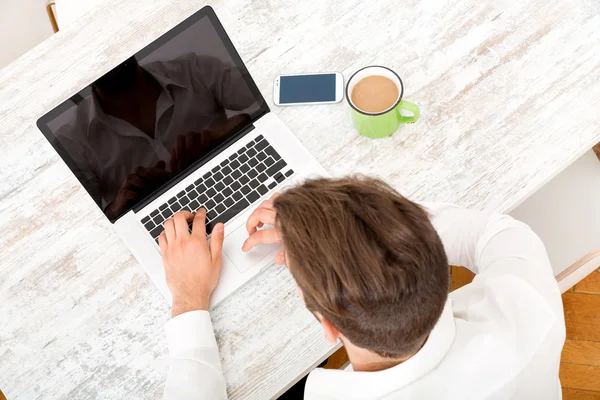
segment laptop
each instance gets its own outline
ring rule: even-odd
[[[219,221],[225,224],[223,265],[219,283],[211,299],[213,306],[274,261],[274,255],[281,249],[276,245],[263,245],[245,253],[240,250],[248,235],[244,225],[252,211],[275,192],[310,176],[326,176],[326,172],[277,116],[272,113],[211,7],[206,6],[144,48],[50,111],[37,121],[38,127],[101,210],[167,301],[171,302],[157,239],[163,229],[163,222],[181,210],[196,211],[201,208],[207,209],[207,234]]]

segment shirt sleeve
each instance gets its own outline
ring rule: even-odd
[[[543,243],[529,226],[506,215],[485,211],[468,210],[454,205],[433,203],[422,204],[430,213],[432,222],[442,241],[450,264],[465,267],[477,274],[469,291],[465,291],[465,296],[472,296],[470,300],[478,296],[493,297],[497,302],[528,299],[530,305],[539,305],[538,311],[543,310],[563,320],[562,304],[559,290]],[[528,308],[522,305],[521,309]]]
[[[164,400],[193,400],[201,399],[222,400],[227,399],[225,379],[223,375],[219,353],[208,311],[191,311],[175,317],[166,323],[166,333],[171,361],[171,365],[168,375],[164,392]]]

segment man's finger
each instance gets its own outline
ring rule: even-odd
[[[164,232],[168,243],[172,243],[175,239],[176,238],[175,227],[173,218],[168,218],[164,223]]]
[[[261,227],[261,224],[267,224],[274,225],[276,218],[276,212],[271,209],[259,207],[260,208],[255,209],[248,219],[246,224],[246,228],[249,235],[251,235],[257,231],[257,227]]]
[[[278,253],[277,254],[275,258],[275,263],[279,265],[283,265],[286,264],[285,255],[284,249]]]
[[[193,236],[197,236],[205,240],[206,238],[206,211],[203,207],[197,211],[195,216],[193,220],[192,233]]]
[[[281,242],[281,239],[276,229],[263,229],[265,230],[260,230],[251,235],[243,244],[242,250],[246,252],[250,250],[257,245],[261,244],[276,243]]]
[[[167,247],[167,240],[164,229],[159,236],[158,241],[161,252],[164,255],[166,253]]]
[[[224,238],[224,226],[222,223],[218,223],[214,228],[211,234],[210,245],[210,250],[211,256],[213,263],[220,266],[222,259],[222,250]]]
[[[173,218],[175,225],[176,237],[178,238],[185,237],[189,235],[188,221],[191,221],[193,217],[192,213],[184,210],[184,211],[177,212]]]

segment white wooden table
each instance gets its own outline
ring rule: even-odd
[[[600,140],[600,29],[600,6],[593,0],[546,0],[482,2],[476,0],[398,2],[394,0],[303,0],[215,0],[212,4],[259,86],[271,105],[272,80],[277,73],[334,70],[347,75],[367,64],[384,64],[399,72],[405,83],[405,98],[421,105],[421,120],[386,139],[373,141],[354,133],[347,105],[282,108],[272,107],[313,154],[334,176],[360,172],[380,176],[414,200],[441,200],[466,206],[508,211]],[[204,5],[200,0],[107,0],[0,72],[0,386],[9,399],[160,399],[168,363],[163,326],[169,317],[169,308],[104,217],[34,125],[38,117]],[[259,399],[274,397],[334,350],[323,340],[320,328],[295,295],[293,281],[286,270],[272,266],[212,311],[230,398]]]

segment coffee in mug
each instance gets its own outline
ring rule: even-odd
[[[390,79],[384,76],[378,75],[372,75],[364,78],[357,82],[352,91],[351,95],[351,99],[355,106],[361,110],[370,113],[377,113],[385,111],[392,107],[399,97],[399,90],[397,85]]]
[[[403,83],[399,76],[389,68],[381,66],[368,66],[357,71],[348,80],[346,88],[346,99],[352,108],[352,118],[355,128],[360,134],[372,138],[382,138],[393,134],[401,124],[412,123],[419,119],[420,113],[418,106],[402,99],[404,91]],[[403,115],[402,112],[408,112],[413,115]]]

